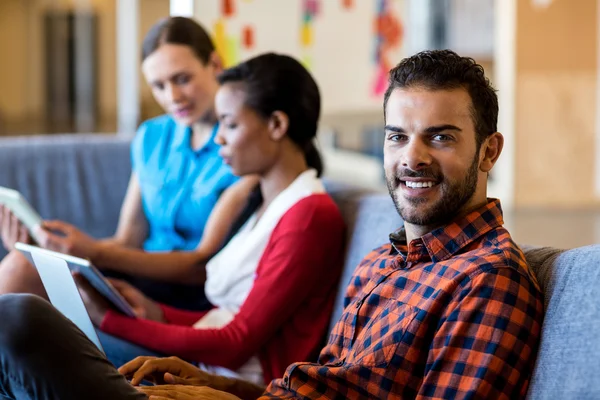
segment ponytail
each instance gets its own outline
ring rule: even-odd
[[[315,169],[317,172],[317,176],[321,176],[324,168],[322,158],[313,140],[311,140],[304,145],[303,148],[307,165],[311,168]]]

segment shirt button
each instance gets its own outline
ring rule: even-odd
[[[284,386],[289,389],[289,377],[287,376],[285,376],[283,380]]]
[[[357,309],[361,307],[363,303],[363,300],[359,300],[356,304],[356,307]]]

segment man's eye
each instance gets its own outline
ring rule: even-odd
[[[401,134],[391,134],[389,135],[388,136],[388,140],[391,141],[397,142],[404,141],[406,138],[406,136]]]
[[[432,137],[433,140],[442,142],[447,141],[453,140],[452,139],[450,136],[442,134],[437,134]]]
[[[164,89],[164,85],[161,83],[154,83],[153,86],[154,89],[158,90],[162,90]]]

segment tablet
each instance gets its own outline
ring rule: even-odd
[[[27,201],[18,191],[0,186],[0,203],[10,209],[15,216],[26,226],[30,234],[34,240],[39,241],[34,232],[36,227],[40,225],[43,221],[39,214],[35,211]]]
[[[86,278],[91,285],[113,305],[122,313],[130,317],[136,317],[132,308],[122,296],[110,283],[97,268],[96,268],[87,260],[64,254],[17,242],[14,247],[27,257],[29,261],[39,269],[33,256],[39,254],[64,260],[71,271],[76,271]]]

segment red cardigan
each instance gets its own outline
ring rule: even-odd
[[[301,200],[285,213],[273,231],[258,266],[255,282],[246,300],[232,322],[220,329],[195,329],[191,326],[201,318],[204,313],[185,311],[161,305],[167,324],[146,320],[129,318],[112,310],[108,312],[101,325],[101,330],[150,349],[189,360],[236,370],[253,356],[258,355],[262,365],[265,383],[282,375],[288,365],[294,362],[316,359],[329,322],[343,261],[344,223],[337,207],[327,194],[315,194]]]

